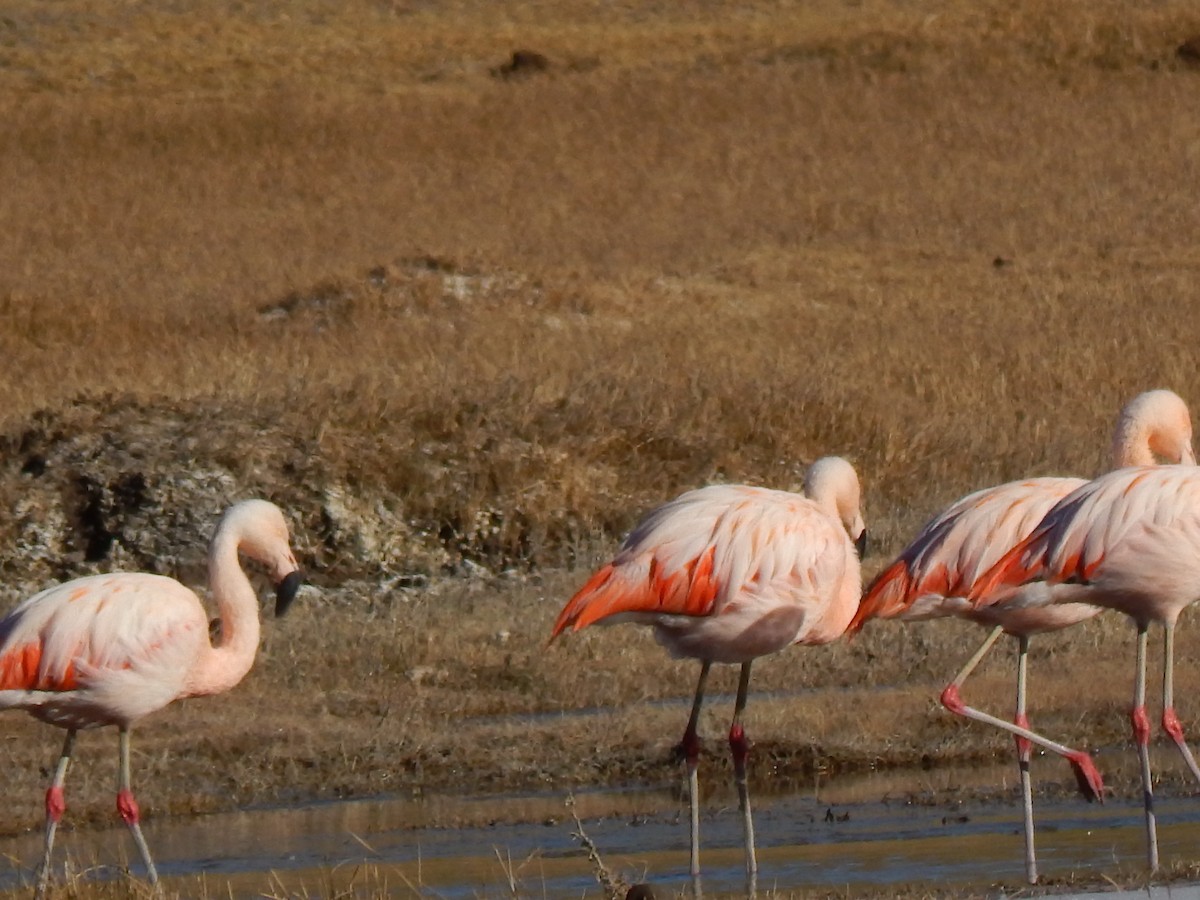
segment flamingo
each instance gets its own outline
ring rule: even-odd
[[[795,644],[824,644],[842,636],[855,611],[861,591],[859,555],[865,551],[866,531],[860,511],[860,484],[853,467],[842,458],[828,457],[815,461],[806,473],[804,495],[744,485],[715,485],[693,490],[649,512],[626,538],[612,561],[599,569],[567,603],[553,625],[551,641],[568,628],[575,631],[597,622],[631,621],[653,627],[656,639],[674,656],[700,660],[701,668],[689,719],[678,751],[686,762],[691,820],[690,871],[695,891],[699,895],[698,721],[708,674],[713,663],[740,664],[741,670],[729,738],[745,838],[745,865],[749,890],[753,894],[757,870],[746,770],[750,745],[743,724],[752,661]]]
[[[1031,884],[1038,882],[1029,768],[1032,740],[1070,761],[1082,791],[1089,799],[1102,798],[1102,779],[1088,755],[1030,733],[1026,710],[1027,655],[1031,636],[1082,622],[1101,612],[1101,608],[1084,602],[1030,608],[1023,606],[1017,593],[978,608],[965,598],[978,578],[1009,549],[1030,533],[1057,502],[1087,482],[1083,479],[1050,477],[1011,482],[978,491],[957,501],[926,524],[894,562],[872,581],[847,632],[856,633],[871,618],[918,620],[955,615],[990,627],[989,635],[941,694],[941,703],[953,713],[1011,731],[1016,740],[1024,819],[1026,877]],[[1171,391],[1157,390],[1138,395],[1121,410],[1113,435],[1112,464],[1115,469],[1154,462],[1156,453],[1171,461],[1195,465],[1190,417],[1185,402]],[[1004,632],[1018,639],[1016,711],[1012,725],[964,704],[959,693],[964,682]]]
[[[229,507],[218,524],[208,550],[209,585],[220,614],[220,640],[215,647],[209,642],[209,621],[198,595],[173,579],[145,573],[116,573],[84,577],[52,587],[25,600],[0,622],[0,709],[23,709],[41,721],[67,730],[66,739],[45,799],[45,841],[37,888],[38,897],[46,892],[55,833],[65,810],[63,786],[77,730],[112,725],[119,730],[119,783],[116,805],[144,861],[150,883],[159,878],[139,823],[139,809],[130,787],[129,734],[133,723],[177,699],[221,693],[236,686],[252,667],[260,639],[257,593],[239,564],[239,552],[265,565],[277,585],[276,615],[283,615],[303,580],[289,545],[288,527],[279,508],[263,500],[248,500]]]
[[[1155,621],[1164,627],[1164,651],[1162,729],[1172,739],[1192,774],[1200,781],[1200,772],[1173,707],[1173,643],[1175,626],[1181,611],[1195,600],[1200,579],[1200,470],[1186,467],[1137,467],[1109,473],[1083,485],[1052,508],[1030,535],[1010,549],[974,586],[969,598],[983,609],[1010,587],[1030,585],[1036,589],[1024,591],[1032,603],[1084,602],[1121,611],[1133,620],[1137,629],[1135,681],[1131,720],[1133,737],[1138,749],[1143,785],[1148,866],[1154,872],[1159,861],[1149,755],[1150,726],[1145,709],[1146,656],[1148,628]]]

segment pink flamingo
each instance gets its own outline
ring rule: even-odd
[[[219,610],[221,640],[214,648],[209,641],[209,621],[198,595],[171,578],[141,573],[117,573],[79,578],[29,597],[0,622],[0,709],[21,708],[40,720],[67,730],[64,746],[46,796],[45,848],[38,878],[37,895],[45,893],[55,832],[65,809],[63,786],[77,730],[112,725],[119,728],[119,786],[116,805],[139,850],[152,884],[158,876],[139,824],[139,810],[130,787],[129,738],[131,724],[177,699],[221,693],[237,685],[251,668],[259,644],[260,626],[256,593],[239,563],[239,552],[265,565],[278,586],[276,615],[284,613],[303,579],[289,546],[288,529],[280,509],[266,501],[250,500],[231,506],[220,519],[208,552],[210,590]]]
[[[686,761],[691,817],[690,869],[694,887],[699,894],[698,721],[707,677],[713,662],[742,665],[729,738],[745,838],[745,863],[749,889],[753,893],[757,869],[746,773],[750,745],[742,724],[752,661],[795,644],[824,644],[842,636],[857,606],[861,588],[859,555],[865,548],[866,532],[860,512],[860,485],[853,467],[842,458],[828,457],[815,461],[806,474],[804,495],[741,485],[715,485],[691,491],[649,512],[625,540],[614,559],[598,571],[567,603],[553,626],[551,640],[567,629],[577,630],[596,622],[630,621],[653,626],[657,640],[675,657],[699,659],[701,667],[691,712],[679,751]]]
[[[1009,730],[1016,739],[1024,815],[1026,873],[1030,884],[1037,880],[1029,761],[1032,741],[1066,758],[1073,767],[1082,792],[1091,800],[1102,797],[1102,779],[1087,754],[1045,739],[1028,730],[1026,711],[1027,656],[1030,636],[1074,625],[1099,613],[1101,608],[1084,602],[1034,607],[1023,606],[1020,592],[1000,597],[980,608],[965,599],[976,581],[1010,548],[1028,535],[1057,502],[1087,481],[1075,478],[1034,478],[981,490],[962,498],[930,521],[894,562],[872,581],[847,632],[855,633],[871,618],[914,620],[958,616],[991,627],[987,638],[941,695],[942,704],[953,713]],[[1174,462],[1195,465],[1190,417],[1185,402],[1171,391],[1157,390],[1138,395],[1123,408],[1117,422],[1112,445],[1113,468],[1153,463],[1155,452]],[[962,703],[959,689],[1004,632],[1019,639],[1014,726]]]
[[[986,573],[977,580],[970,598],[982,608],[1015,586],[1041,587],[1041,591],[1025,589],[1031,603],[1085,602],[1123,612],[1134,620],[1137,628],[1136,672],[1131,721],[1143,779],[1148,864],[1155,871],[1159,860],[1148,745],[1150,728],[1145,706],[1147,632],[1152,621],[1164,626],[1163,730],[1171,737],[1194,776],[1200,781],[1200,772],[1173,707],[1173,634],[1179,614],[1196,599],[1200,573],[1200,470],[1187,467],[1139,467],[1112,472],[1085,484],[1055,505],[1031,534],[1012,548]]]

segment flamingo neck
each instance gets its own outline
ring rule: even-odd
[[[239,561],[237,535],[219,534],[213,539],[209,553],[209,586],[220,616],[220,636],[215,646],[209,645],[204,648],[190,680],[188,693],[193,696],[219,693],[235,687],[251,669],[258,648],[261,632],[257,596]]]
[[[855,530],[855,525],[862,526],[858,510],[859,502],[859,491],[856,477],[850,465],[839,459],[827,458],[814,463],[806,474],[803,494],[834,520],[841,522],[852,535],[857,536],[862,527]]]
[[[1114,469],[1133,466],[1154,465],[1156,461],[1150,446],[1150,429],[1133,417],[1126,416],[1122,418],[1115,433],[1112,450],[1112,461]]]

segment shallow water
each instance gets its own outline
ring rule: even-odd
[[[415,800],[380,799],[244,811],[185,820],[158,817],[145,825],[163,879],[207,874],[221,896],[259,897],[265,889],[323,895],[352,879],[365,862],[393,892],[453,898],[512,895],[511,877],[520,892],[556,897],[600,894],[591,866],[573,835],[575,828],[563,793],[478,797],[433,796]],[[1010,766],[880,774],[827,780],[802,794],[758,797],[755,812],[762,889],[878,887],[919,882],[948,886],[1021,885],[1023,874],[1020,808],[1011,800],[955,799],[1011,780]],[[629,878],[680,889],[687,881],[686,803],[674,788],[580,793],[574,806],[607,865]],[[1037,800],[1039,865],[1046,876],[1140,866],[1144,852],[1141,807],[1129,800],[1091,806],[1078,799]],[[708,800],[702,825],[704,884],[709,893],[736,892],[743,886],[740,820],[732,792]],[[133,852],[123,828],[64,833],[55,854],[106,878]],[[1200,842],[1200,802],[1164,796],[1158,805],[1163,863],[1193,859]],[[0,874],[0,888],[13,888],[28,879],[40,853],[40,835],[0,841],[0,855],[23,864]]]

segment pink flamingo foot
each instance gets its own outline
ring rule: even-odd
[[[1103,803],[1104,789],[1102,777],[1089,755],[1081,751],[1074,751],[1066,755],[1066,759],[1071,764],[1080,792],[1088,802],[1097,801]]]

